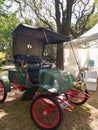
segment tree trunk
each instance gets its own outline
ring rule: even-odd
[[[59,44],[57,44],[57,54],[56,63],[56,67],[62,69],[63,71],[64,67],[64,63],[63,65],[64,61],[64,57],[63,59],[64,55],[63,46],[63,43]]]
[[[72,7],[74,0],[67,0],[67,2],[66,9],[61,12],[63,13],[60,13],[59,0],[55,0],[55,7],[56,11],[55,9],[56,13],[56,21],[58,32],[65,35],[67,37],[69,37],[70,29],[71,19],[72,11]],[[57,54],[56,63],[56,67],[59,68],[64,69],[64,52],[63,43],[59,45],[57,45]],[[62,23],[60,22],[61,16],[62,14]]]

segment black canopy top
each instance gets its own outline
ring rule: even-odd
[[[38,41],[40,42],[38,43],[43,43],[44,45],[49,44],[55,44],[65,42],[69,40],[65,37],[65,36],[60,34],[46,29],[42,27],[36,28],[31,27],[33,26],[29,26],[25,24],[19,24],[13,32],[12,35],[12,36],[15,41],[15,37],[16,38],[19,36],[24,36],[28,38],[29,37],[33,39],[34,41],[34,39]],[[16,42],[13,42],[14,45]]]

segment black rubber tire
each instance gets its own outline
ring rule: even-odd
[[[1,97],[0,98],[0,103],[3,103],[5,100],[7,96],[7,91],[6,93],[5,88],[2,80],[0,80],[0,84],[2,88],[3,86],[3,92],[4,93],[0,92],[0,96],[3,96]],[[2,94],[1,95],[1,93],[2,93]]]
[[[32,119],[39,128],[43,130],[54,130],[59,127],[60,123],[62,122],[63,116],[63,111],[60,105],[57,100],[53,97],[49,95],[43,94],[41,94],[34,98],[31,104],[30,112],[31,116]],[[40,110],[38,110],[39,113],[37,117],[37,115],[35,111],[37,111],[38,108],[39,108],[40,105]],[[47,120],[49,119],[49,120],[46,125],[45,123],[44,125],[43,121],[44,123],[44,119],[45,121],[46,124],[46,120]],[[54,115],[56,110],[57,111],[55,116],[52,115],[52,112]],[[51,120],[52,118],[54,122],[55,120],[55,124],[52,124],[53,122]],[[48,110],[49,112],[50,113],[47,112],[47,108],[51,110],[50,111]],[[45,114],[44,116],[44,114],[46,113],[44,112],[48,113],[46,116]],[[50,121],[52,125],[48,124],[49,122],[50,124]],[[38,106],[38,107],[37,109],[36,106]],[[41,118],[43,119],[38,119]],[[37,104],[38,103],[40,104]]]

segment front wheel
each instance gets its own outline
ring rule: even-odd
[[[34,98],[31,104],[31,107],[30,112],[32,119],[38,127],[44,130],[53,130],[57,128],[60,124],[62,120],[62,113],[63,115],[62,111],[63,113],[62,109],[59,104],[57,100],[53,97],[49,95],[42,94]]]
[[[88,93],[87,89],[84,90],[86,91],[75,90],[71,90],[67,91],[67,96],[68,100],[72,102],[73,104],[80,105],[84,104],[88,99],[88,95],[87,97]]]
[[[6,93],[4,85],[1,79],[0,81],[0,103],[3,103],[5,100],[7,96],[7,91]]]

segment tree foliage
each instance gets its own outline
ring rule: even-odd
[[[0,51],[5,52],[9,55],[11,55],[12,43],[12,35],[11,37],[12,32],[19,22],[19,20],[20,19],[16,18],[16,14],[14,13],[12,13],[8,11],[8,7],[5,6],[4,1],[1,0],[0,3],[0,8],[1,6],[0,11]]]
[[[6,61],[6,53],[2,52],[0,52],[0,65],[4,62]]]
[[[10,2],[9,8],[12,5],[16,6],[16,10],[15,8],[16,13],[18,13],[19,17],[25,19],[31,19],[33,22],[34,23],[39,26],[39,25],[43,23],[45,26],[46,27],[52,30],[54,30],[61,33],[69,36],[70,33],[73,37],[74,36],[72,32],[70,32],[75,30],[76,37],[82,34],[85,29],[87,22],[89,18],[94,11],[95,7],[95,3],[92,3],[88,0],[52,0],[39,0],[41,1],[35,0],[22,0],[24,1],[16,0],[5,0]],[[71,23],[74,23],[75,26],[73,27]],[[16,4],[15,3],[16,1]]]

